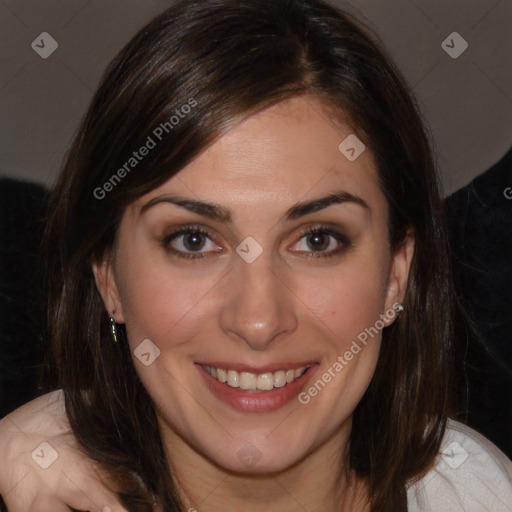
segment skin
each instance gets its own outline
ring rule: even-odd
[[[353,340],[403,298],[414,245],[411,233],[402,248],[392,255],[387,234],[388,206],[378,183],[376,164],[368,148],[355,161],[349,161],[337,147],[354,130],[346,124],[334,123],[316,97],[304,96],[283,101],[254,115],[233,127],[206,151],[160,187],[142,197],[127,208],[121,222],[114,252],[92,267],[106,308],[118,323],[125,323],[132,352],[147,338],[160,349],[160,355],[147,367],[134,357],[136,369],[155,404],[166,451],[187,506],[202,510],[334,511],[366,508],[366,489],[362,482],[349,483],[340,468],[350,434],[352,414],[370,382],[379,356],[380,332],[305,406],[295,399],[277,410],[259,413],[238,411],[218,399],[205,384],[194,363],[209,361],[236,362],[256,366],[274,363],[317,362],[311,384],[349,349]],[[360,197],[368,206],[346,201],[292,220],[283,220],[286,211],[296,203],[319,198],[340,190]],[[215,203],[231,210],[232,223],[211,219],[160,199],[167,194]],[[169,247],[190,254],[190,236],[177,237],[165,247],[161,241],[182,225],[198,225],[209,232],[197,249],[204,257],[195,260],[177,257]],[[349,240],[347,244],[327,235],[325,253],[343,247],[339,253],[324,259],[300,230],[326,223]],[[262,247],[262,254],[249,264],[234,250],[249,235]],[[247,442],[262,456],[251,468],[236,455]],[[141,211],[151,201],[155,203]]]
[[[0,421],[0,491],[9,512],[69,512],[71,507],[77,510],[89,510],[95,512],[126,512],[112,491],[101,482],[107,477],[100,468],[80,451],[67,420],[62,389],[37,398],[17,409]],[[37,455],[43,454],[57,456],[50,466],[44,468],[37,464]],[[46,447],[41,443],[48,443],[51,448]]]

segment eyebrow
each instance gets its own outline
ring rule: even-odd
[[[140,208],[140,215],[156,204],[163,203],[171,203],[192,212],[216,221],[231,223],[233,218],[231,210],[221,205],[173,195],[162,195],[154,198]],[[352,203],[356,204],[369,211],[372,211],[367,202],[360,197],[345,191],[337,191],[322,197],[303,202],[298,202],[286,211],[283,217],[286,220],[293,220],[324,209],[334,204]]]

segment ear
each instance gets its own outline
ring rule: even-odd
[[[415,243],[414,231],[411,227],[407,232],[404,241],[397,251],[393,254],[389,273],[388,280],[385,303],[385,311],[394,311],[394,307],[398,303],[402,303],[405,297],[405,291],[407,284]],[[396,317],[394,314],[385,325],[390,325]]]
[[[91,264],[97,288],[102,298],[105,307],[109,315],[115,319],[116,323],[123,323],[125,322],[119,293],[115,278],[113,259],[112,254],[108,252],[101,261],[95,260]]]

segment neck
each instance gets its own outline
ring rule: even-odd
[[[278,472],[263,474],[235,473],[219,466],[201,454],[169,428],[162,428],[164,444],[170,464],[174,469],[173,473],[185,506],[184,510],[218,512],[229,510],[243,510],[247,512],[259,512],[263,509],[268,512],[310,511],[335,512],[357,511],[362,512],[369,510],[367,486],[347,469],[345,460],[351,424],[349,420],[329,438],[293,465]]]

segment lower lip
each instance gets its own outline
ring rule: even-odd
[[[267,412],[276,410],[282,407],[298,396],[301,391],[306,385],[317,368],[317,364],[311,365],[306,372],[301,377],[286,385],[280,388],[274,388],[268,391],[264,391],[254,392],[231,387],[226,383],[222,383],[210,375],[200,364],[196,364],[199,371],[205,380],[209,388],[215,396],[235,409],[245,412]]]

